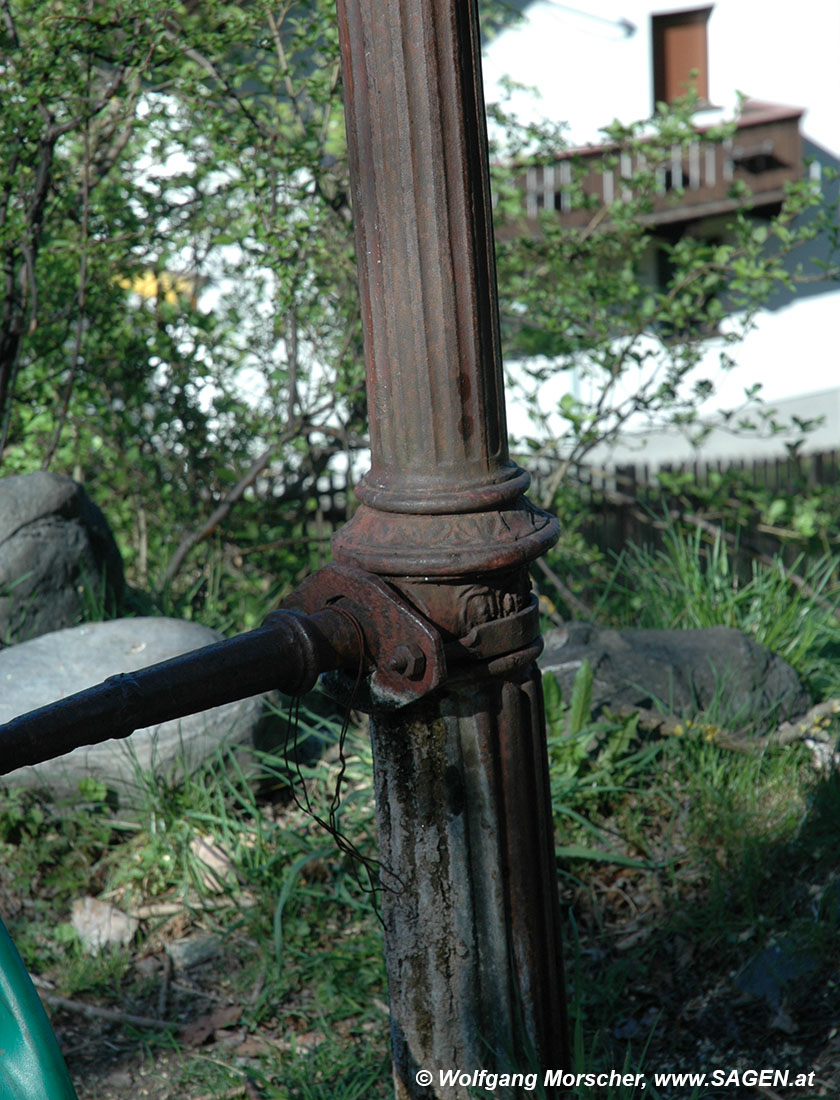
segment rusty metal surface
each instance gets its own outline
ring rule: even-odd
[[[336,610],[323,610],[309,617],[293,611],[273,612],[259,629],[134,672],[111,677],[101,684],[30,713],[0,726],[0,775],[56,757],[79,746],[127,736],[138,729],[274,689],[300,695],[311,688],[323,670],[359,664],[359,633],[349,617]]]
[[[397,514],[361,505],[350,521],[333,537],[333,550],[337,558],[369,571],[393,577],[434,578],[454,578],[527,564],[550,548],[558,539],[559,527],[555,517],[535,507],[524,497],[499,511],[476,511],[452,514]]]
[[[360,289],[363,309],[371,432],[371,469],[356,490],[362,505],[333,541],[336,558],[387,576],[451,577],[533,561],[557,539],[557,521],[523,499],[529,476],[509,459],[496,290],[487,147],[475,0],[338,0]]]
[[[440,634],[390,587],[377,577],[349,565],[329,565],[303,582],[285,602],[285,606],[308,612],[320,607],[343,608],[359,623],[364,634],[369,673],[366,688],[370,698],[365,707],[405,705],[433,691],[442,684],[446,676],[446,663]]]
[[[461,654],[465,657],[473,657],[486,660],[524,649],[536,641],[540,636],[539,605],[537,597],[533,593],[527,606],[508,617],[492,619],[475,625],[467,634],[460,638],[448,648],[448,654],[454,655]]]
[[[503,805],[498,812],[504,817],[505,883],[517,980],[527,1034],[536,1036],[536,1049],[540,1051],[543,1067],[561,1068],[570,1065],[557,874],[545,737],[545,724],[540,673],[532,663],[529,676],[503,684],[497,717]]]
[[[534,603],[528,571],[520,569],[470,575],[444,580],[435,577],[435,581],[403,579],[395,582],[409,602],[441,630],[447,643],[458,642],[470,637],[478,638],[477,627],[481,626],[480,634],[489,637],[484,624],[498,623],[493,632],[506,637],[497,637],[492,646],[494,653],[509,651],[525,641],[519,626],[521,618]],[[463,655],[478,659],[492,655],[481,647],[461,645]],[[533,640],[539,632],[535,629],[527,640]]]
[[[499,331],[494,302],[495,271],[486,144],[477,139],[486,129],[480,71],[472,62],[479,49],[473,0],[397,3],[338,0],[339,27],[345,56],[345,110],[348,121],[357,247],[364,320],[371,422],[372,467],[359,491],[361,500],[392,511],[465,510],[461,501],[482,490],[489,501],[523,491],[505,484],[523,476],[508,460]]]
[[[361,506],[332,542],[336,559],[381,576],[442,635],[447,663],[447,682],[412,705],[371,713],[384,884],[383,898],[396,1100],[463,1100],[463,1086],[419,1086],[415,1070],[470,1065],[557,1068],[569,1066],[544,728],[533,661],[542,646],[526,565],[555,543],[558,521],[526,501],[527,476],[509,458],[504,405],[476,0],[337,0],[371,422],[371,469],[357,488]]]

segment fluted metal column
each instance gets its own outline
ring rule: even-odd
[[[535,660],[542,643],[526,565],[555,542],[558,523],[524,498],[529,476],[510,461],[507,444],[476,4],[471,0],[338,0],[357,250],[365,333],[372,464],[357,492],[362,505],[333,541],[337,559],[382,576],[442,634],[449,676],[443,688],[401,709],[373,706],[372,723],[396,1097],[466,1099],[467,1085],[441,1085],[441,1070],[535,1072],[568,1067],[557,891],[541,690]],[[529,1096],[534,1092],[513,1084],[494,1095]]]

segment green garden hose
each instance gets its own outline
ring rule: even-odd
[[[33,984],[4,924],[0,920],[0,1097],[4,1100],[77,1100],[53,1030]]]

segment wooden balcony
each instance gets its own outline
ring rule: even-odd
[[[747,206],[758,211],[773,209],[782,201],[787,183],[803,178],[802,139],[799,126],[802,110],[746,101],[734,136],[721,142],[704,140],[704,130],[698,127],[696,140],[685,146],[675,146],[671,160],[658,164],[651,212],[643,219],[651,228],[717,216]],[[583,228],[603,216],[603,209],[620,198],[632,198],[632,177],[645,169],[643,148],[635,153],[620,153],[613,147],[603,145],[568,151],[551,164],[527,169],[523,178],[527,219],[536,230],[540,214],[553,209],[564,226]],[[585,208],[573,207],[571,186],[574,178],[589,201]],[[750,197],[746,198],[739,184],[745,185]]]

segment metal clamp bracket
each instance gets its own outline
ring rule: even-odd
[[[369,681],[371,695],[379,705],[401,706],[423,697],[438,688],[446,679],[446,665],[442,640],[437,630],[398,596],[392,588],[379,578],[353,566],[331,563],[306,579],[283,603],[282,607],[311,614],[326,608],[343,609],[357,621],[364,635],[366,656],[372,669]]]

